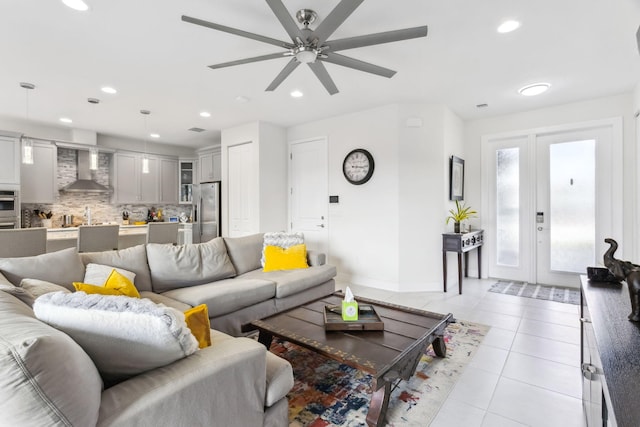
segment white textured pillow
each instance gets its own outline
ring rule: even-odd
[[[47,293],[55,292],[59,292],[70,293],[68,289],[62,286],[50,282],[37,279],[25,278],[20,282],[20,287],[29,292],[36,298]]]
[[[266,246],[275,246],[280,247],[285,249],[295,245],[302,244],[304,243],[304,234],[301,232],[287,233],[289,232],[268,232],[264,234],[263,241],[263,247],[262,251],[261,264],[263,268],[265,265],[265,255],[264,253]]]
[[[186,324],[184,314],[173,308],[155,304],[151,300],[77,292],[69,294],[49,293],[37,299],[33,308],[37,318],[66,333],[76,341],[92,359],[105,382],[110,385],[143,372],[166,365],[194,353],[198,348],[198,343]]]
[[[131,281],[131,283],[135,284],[135,280],[136,274],[130,271],[115,267],[101,264],[90,263],[86,265],[85,275],[83,283],[98,286],[103,286],[114,269]]]

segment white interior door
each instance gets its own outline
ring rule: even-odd
[[[254,226],[254,218],[252,201],[256,199],[257,175],[257,163],[254,158],[253,146],[252,142],[228,147],[228,211],[229,237],[238,237],[248,235],[257,232]]]
[[[316,139],[290,143],[290,225],[291,231],[304,233],[307,248],[328,254],[328,182],[327,159],[327,141],[325,137]]]
[[[611,122],[571,129],[566,127],[500,137],[488,137],[483,140],[483,165],[487,166],[482,180],[486,183],[483,200],[484,223],[487,229],[488,269],[490,277],[554,285],[577,286],[579,274],[586,274],[586,266],[601,265],[601,257],[605,250],[604,237],[620,235],[622,216],[621,189],[617,183],[621,182],[621,170],[613,167],[616,154],[616,141],[619,137],[620,122]]]

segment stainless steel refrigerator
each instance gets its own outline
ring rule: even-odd
[[[216,237],[220,236],[221,229],[220,218],[220,181],[197,184],[193,186],[193,205],[192,209],[193,231],[193,243],[197,243],[206,242]]]

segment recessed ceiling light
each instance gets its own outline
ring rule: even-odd
[[[87,11],[89,8],[87,4],[82,0],[62,0],[63,3],[68,7],[78,11]]]
[[[72,123],[72,119],[66,117],[62,117],[58,120],[60,120],[60,122],[67,123]]]
[[[521,95],[528,96],[533,96],[538,95],[545,92],[552,86],[548,83],[540,82],[542,83],[536,83],[525,86],[519,89],[518,91]]]
[[[502,23],[496,30],[500,33],[508,33],[514,31],[520,27],[520,22],[513,20],[507,20]]]
[[[210,113],[206,111],[203,111],[199,113],[200,116],[206,118],[211,117],[211,114]]]
[[[160,138],[160,135],[156,133],[150,133],[150,137],[155,138]]]
[[[116,94],[117,92],[117,90],[115,88],[107,86],[103,87],[100,89],[105,93],[112,94]]]
[[[303,96],[304,94],[299,90],[295,90],[291,92],[290,95],[295,98],[299,98]]]

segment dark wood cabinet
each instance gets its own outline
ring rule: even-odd
[[[627,316],[632,311],[626,284],[589,281],[586,276],[581,276],[581,363],[583,387],[582,394],[584,413],[588,427],[625,427],[640,426],[640,406],[636,403],[640,392],[640,324],[629,321]]]
[[[442,235],[443,251],[443,284],[444,292],[447,292],[447,252],[456,252],[458,255],[458,274],[459,294],[462,294],[462,256],[464,253],[464,276],[468,278],[468,255],[470,251],[477,249],[478,271],[478,278],[481,278],[481,252],[484,239],[483,230],[475,230],[463,233],[445,233]]]

